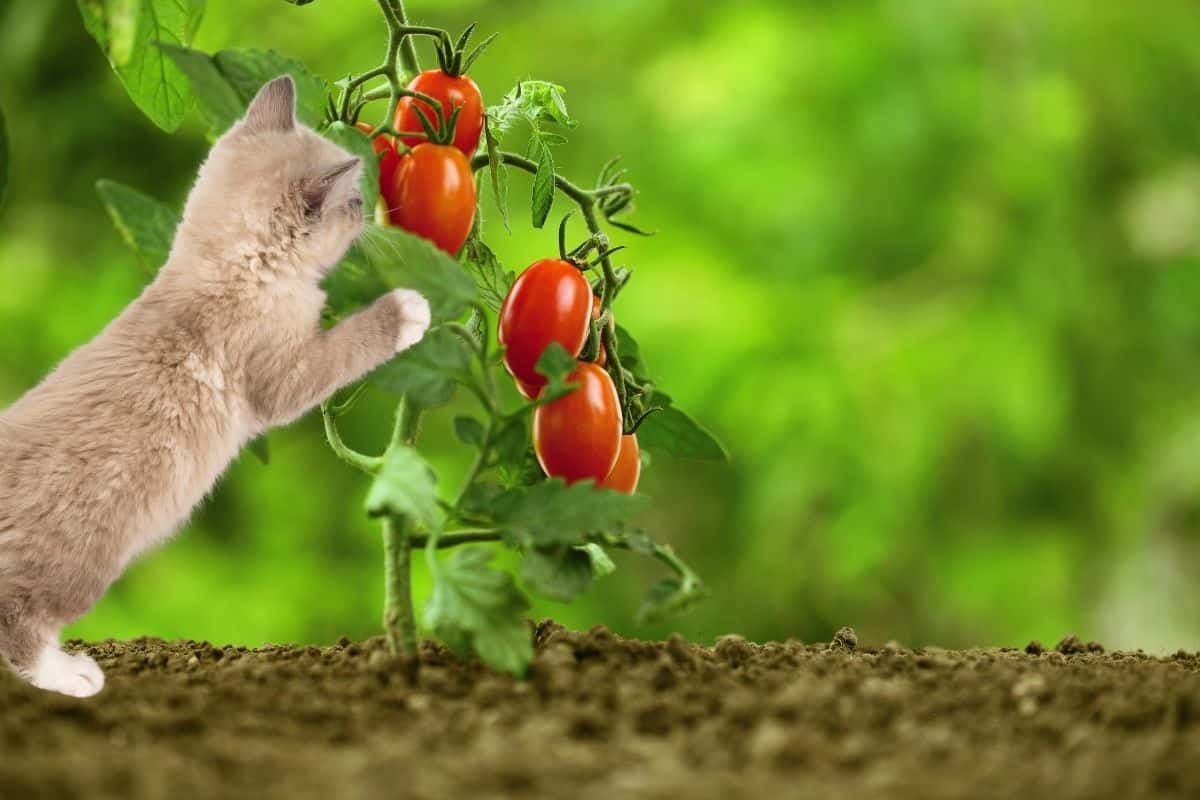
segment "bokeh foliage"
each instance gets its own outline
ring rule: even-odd
[[[950,644],[1016,644],[1073,631],[1116,647],[1200,647],[1200,114],[1200,18],[1185,0],[1156,2],[1154,11],[1114,0],[845,3],[640,0],[499,3],[410,0],[412,15],[457,30],[470,21],[502,33],[473,72],[491,101],[528,76],[563,83],[578,128],[555,156],[562,172],[585,179],[618,151],[640,191],[638,221],[661,234],[632,242],[627,257],[638,273],[618,308],[665,386],[730,447],[731,465],[655,461],[642,484],[654,500],[644,525],[682,551],[711,584],[712,597],[686,618],[658,627],[632,624],[644,577],[636,560],[570,607],[544,602],[534,612],[651,637],[676,629],[700,641],[730,630],[759,638],[827,638],[839,624],[853,624],[865,640]],[[0,101],[15,159],[0,222],[0,403],[9,403],[134,298],[147,277],[109,222],[93,184],[105,176],[179,204],[206,149],[203,122],[193,116],[170,138],[134,108],[81,24],[74,4],[0,0]],[[360,513],[367,481],[335,461],[314,416],[273,437],[270,467],[243,456],[180,538],[136,565],[74,633],[92,637],[155,634],[240,642],[321,641],[376,633],[382,589],[378,529]],[[277,0],[211,0],[193,46],[275,48],[331,79],[377,61],[383,29],[369,0],[337,0],[296,8]],[[517,213],[510,237],[487,198],[489,241],[510,270],[554,250],[554,230],[532,231]],[[349,443],[369,451],[387,435],[392,400],[370,392],[343,425]],[[461,471],[467,452],[454,442],[451,410],[428,419],[423,445],[438,470]],[[513,174],[513,197],[528,196],[527,178]]]

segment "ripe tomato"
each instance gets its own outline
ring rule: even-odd
[[[607,477],[598,484],[598,488],[610,489],[630,494],[634,493],[638,484],[641,469],[640,450],[635,433],[622,436],[616,462]]]
[[[532,440],[538,460],[547,476],[564,478],[569,483],[589,478],[599,483],[608,476],[616,462],[621,445],[622,424],[616,387],[603,369],[590,362],[580,362],[567,378],[570,383],[577,384],[579,388],[567,395],[534,410]]]
[[[474,155],[480,141],[484,119],[484,109],[482,95],[476,83],[466,75],[451,76],[439,69],[432,69],[418,74],[408,85],[408,89],[430,96],[443,105],[443,119],[439,120],[434,109],[425,102],[409,97],[402,97],[395,113],[394,128],[398,131],[423,131],[414,103],[422,110],[432,122],[444,125],[455,108],[462,108],[457,120],[453,144],[468,157]],[[402,141],[411,148],[425,140],[420,137],[403,137]]]
[[[379,183],[381,194],[390,191],[393,182],[395,170],[399,164],[400,158],[395,146],[394,138],[387,134],[382,134],[371,141],[375,152],[379,158]],[[360,121],[355,125],[369,136],[373,129],[372,125],[364,121]]]
[[[593,296],[588,282],[576,267],[564,260],[544,259],[534,263],[517,278],[504,300],[499,317],[498,340],[505,347],[504,364],[525,396],[532,398],[543,388],[547,380],[536,371],[537,362],[551,342],[558,342],[573,356],[578,356],[586,341],[592,310]]]
[[[470,233],[476,208],[476,185],[468,159],[456,147],[425,143],[418,145],[409,153],[400,158],[389,191],[384,192],[391,223],[429,240],[452,257],[457,253]]]

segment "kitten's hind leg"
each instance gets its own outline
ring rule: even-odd
[[[80,698],[93,696],[103,689],[105,682],[103,672],[93,659],[85,654],[68,654],[58,645],[58,628],[39,625],[30,619],[18,617],[12,607],[0,610],[0,654],[18,675],[38,688]]]

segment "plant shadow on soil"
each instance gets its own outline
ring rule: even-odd
[[[675,636],[662,643],[623,639],[602,628],[573,633],[548,620],[536,626],[537,656],[528,681],[497,675],[478,664],[460,662],[439,645],[423,643],[419,665],[389,656],[381,638],[323,648],[274,646],[254,649],[152,639],[71,645],[92,654],[107,671],[108,687],[97,699],[79,701],[33,690],[7,673],[0,674],[0,798],[151,797],[394,797],[703,798],[756,797],[1200,797],[1200,655],[1181,653],[1163,659],[1138,653],[1109,653],[1068,636],[1054,649],[945,650],[859,647],[852,630],[843,628],[830,644],[750,643],[738,636],[721,637],[713,648],[696,647]]]

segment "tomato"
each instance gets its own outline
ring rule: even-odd
[[[569,484],[587,478],[601,483],[610,473],[616,463],[621,444],[622,424],[618,395],[612,380],[604,370],[591,362],[579,362],[566,380],[579,386],[575,391],[534,410],[532,439],[538,460],[547,476],[564,478]]]
[[[591,288],[579,269],[564,260],[544,259],[534,263],[517,278],[504,300],[499,317],[498,340],[505,347],[504,362],[508,371],[518,382],[518,386],[526,397],[534,397],[544,386],[547,380],[536,371],[537,362],[551,342],[558,342],[573,356],[578,356],[586,341],[592,311],[593,297]]]
[[[388,134],[383,134],[372,139],[372,144],[375,152],[379,158],[379,185],[382,193],[385,187],[391,187],[395,170],[399,163],[400,157],[396,149],[394,138]],[[360,121],[355,125],[369,136],[374,126],[364,121]]]
[[[598,484],[598,488],[610,489],[629,494],[633,494],[636,490],[640,476],[641,467],[640,450],[635,433],[622,436],[619,450],[615,464],[606,478]]]
[[[397,131],[410,132],[424,131],[415,108],[420,108],[435,125],[446,123],[454,108],[462,108],[457,120],[453,144],[468,157],[473,155],[478,147],[484,122],[484,107],[481,93],[476,83],[466,75],[452,76],[438,68],[419,73],[408,85],[407,89],[427,95],[441,103],[443,110],[443,119],[439,121],[436,111],[428,103],[409,97],[402,97],[395,113],[394,127]],[[403,137],[402,141],[411,148],[425,140],[420,137]]]
[[[432,241],[436,246],[452,256],[457,253],[470,233],[476,208],[476,185],[468,159],[456,147],[425,143],[418,145],[409,153],[401,157],[388,192],[384,192],[392,224]]]

